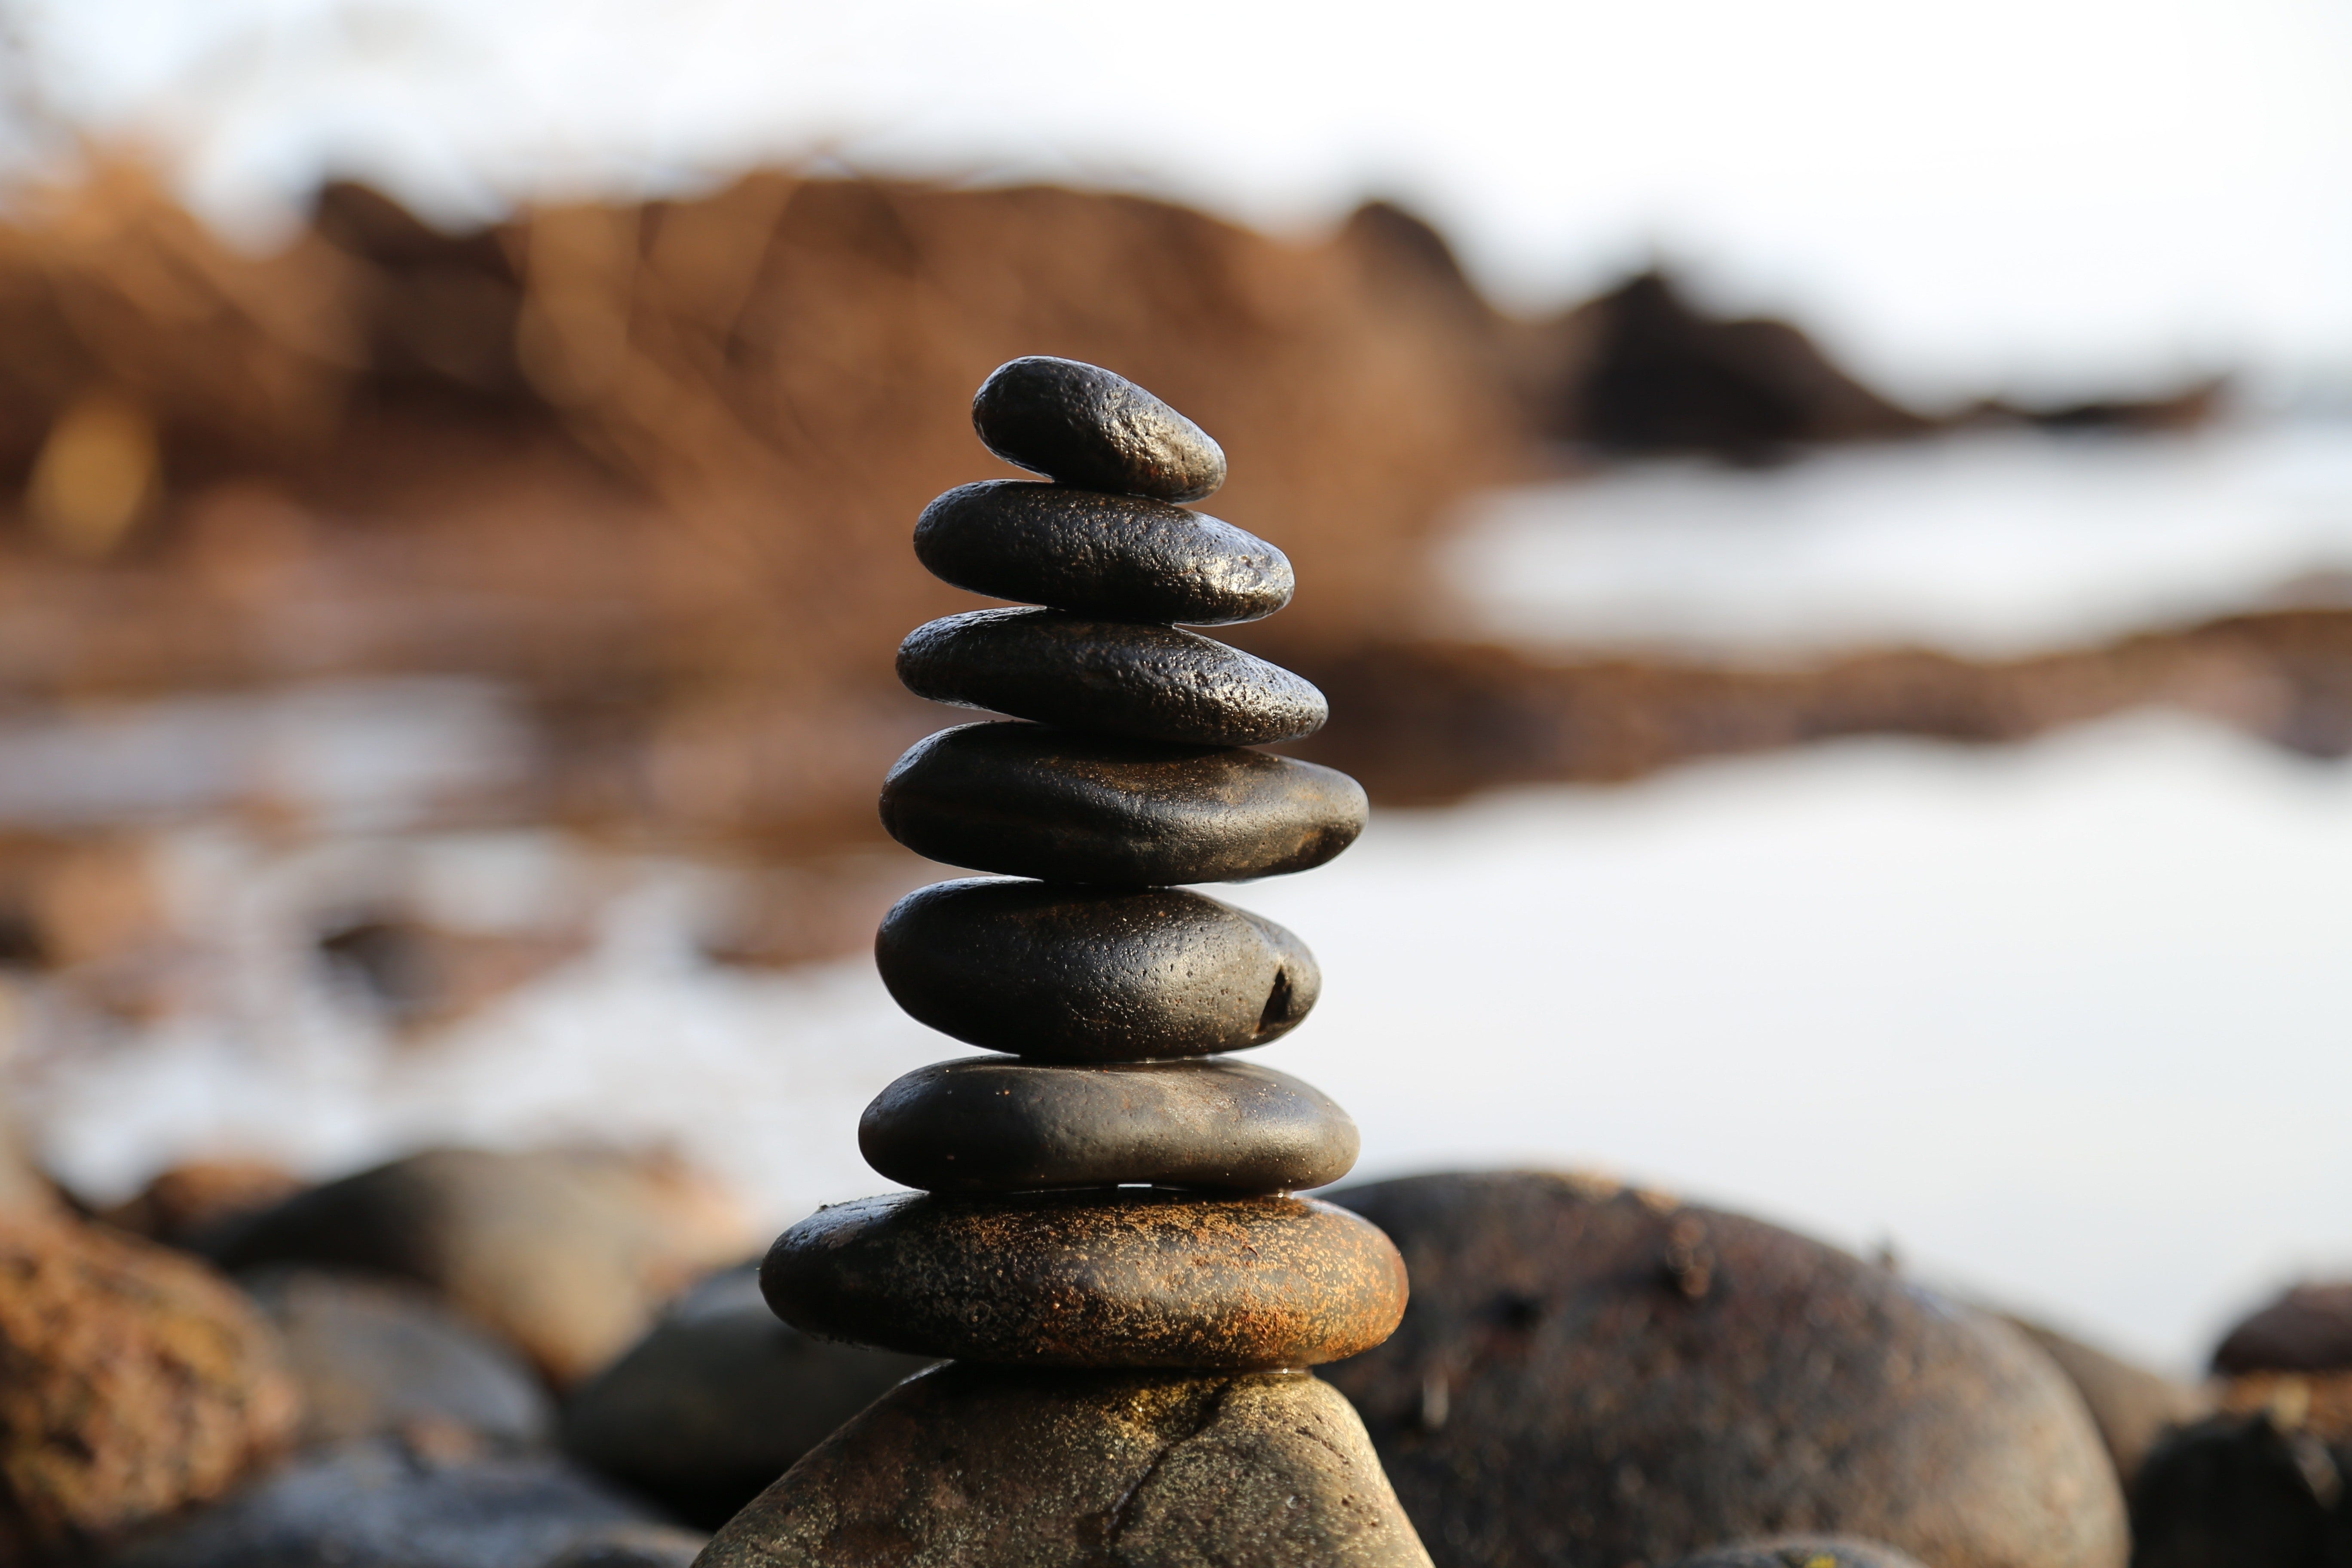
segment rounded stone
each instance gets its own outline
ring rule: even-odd
[[[2096,1426],[2118,1476],[2127,1491],[2145,1457],[2166,1430],[2210,1415],[2215,1405],[2207,1392],[2125,1360],[2035,1321],[2007,1315],[2003,1319],[2043,1351],[2074,1386]]]
[[[1084,734],[1020,721],[965,725],[932,735],[908,750],[887,775],[880,800],[881,819],[894,838],[917,853],[951,865],[1048,880],[1139,887],[1244,879],[1310,869],[1341,853],[1361,833],[1369,806],[1360,784],[1333,769],[1243,749],[1203,748]]]
[[[1205,1201],[1179,1193],[1136,1189],[987,1200],[895,1194],[824,1208],[779,1237],[761,1266],[761,1290],[779,1317],[812,1334],[882,1348],[980,1362],[1042,1366],[1257,1370],[1310,1366],[1354,1354],[1386,1339],[1404,1309],[1407,1284],[1402,1258],[1377,1227],[1343,1209],[1287,1195]]]
[[[2316,1372],[2352,1367],[2352,1282],[2303,1282],[2234,1325],[2212,1355],[2213,1371],[2226,1375],[2264,1371]]]
[[[702,1568],[947,1568],[1001,1563],[1034,1568],[1205,1568],[1210,1564],[1313,1565],[1317,1568],[1431,1568],[1351,1408],[1330,1386],[1309,1375],[1015,1371],[958,1363],[905,1382],[835,1433],[716,1534]]]
[[[1254,1066],[1223,1061],[1150,1062],[1093,1067],[1037,1066],[992,1058],[967,1058],[919,1068],[890,1084],[866,1110],[860,1122],[859,1145],[871,1167],[893,1181],[929,1192],[962,1194],[1110,1186],[1125,1184],[1245,1193],[1287,1192],[1337,1182],[1354,1163],[1360,1140],[1352,1120],[1333,1100],[1297,1079]]]
[[[1593,1180],[1528,1172],[1412,1177],[1335,1194],[1395,1237],[1414,1279],[1412,1306],[1394,1340],[1328,1373],[1361,1412],[1406,1510],[1439,1560],[1506,1568],[1566,1563],[1663,1563],[1720,1543],[1799,1532],[1848,1535],[1898,1548],[1938,1568],[2121,1568],[2128,1546],[2119,1490],[2098,1434],[2074,1391],[2048,1358],[2007,1325],[1831,1247],[1760,1222]]]
[[[2343,1503],[2352,1452],[2329,1447],[2317,1434],[2282,1421],[2271,1411],[2217,1415],[2166,1433],[2152,1447],[2132,1486],[2130,1510],[2134,1568],[2336,1568],[2347,1560]]]
[[[1847,1537],[1796,1536],[1727,1544],[1677,1560],[1664,1568],[1924,1568],[1915,1557],[1887,1546]]]
[[[1295,739],[1316,731],[1328,717],[1324,697],[1311,683],[1285,668],[1207,637],[1171,626],[1092,620],[1046,609],[978,610],[929,622],[908,635],[898,652],[898,674],[909,690],[928,699],[1081,730],[1181,743],[1248,746]]]
[[[1081,614],[1137,622],[1222,625],[1255,620],[1277,612],[1290,601],[1295,581],[1283,552],[1237,527],[1163,501],[1024,481],[999,480],[961,486],[940,496],[920,515],[913,539],[916,555],[931,574],[958,587],[1003,599],[1049,605]]]
[[[1114,891],[1027,880],[965,879],[919,888],[887,914],[875,942],[877,969],[896,1002],[916,1019],[969,1044],[1047,1060],[1099,1062],[1198,1056],[1250,1047],[1281,1037],[1305,1017],[1319,996],[1320,971],[1300,939],[1270,921],[1196,892],[1174,889]]]
[[[974,428],[988,449],[1009,463],[1069,484],[1180,502],[1202,499],[1223,485],[1227,468],[1218,443],[1162,400],[1115,373],[1077,361],[1031,355],[1002,364],[981,386],[971,405]]]

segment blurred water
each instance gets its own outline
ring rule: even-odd
[[[2340,602],[2352,595],[2352,424],[2311,419],[2168,437],[2057,437],[2025,431],[1965,432],[1931,442],[1829,451],[1778,470],[1754,472],[1695,462],[1645,464],[1593,478],[1505,492],[1485,504],[1446,552],[1444,569],[1477,632],[1535,644],[1634,646],[1772,658],[1897,642],[1994,658],[2071,646],[2241,610],[2283,590]]]

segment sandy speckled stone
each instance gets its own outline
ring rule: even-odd
[[[1251,1370],[1305,1367],[1354,1354],[1386,1339],[1404,1309],[1407,1279],[1396,1250],[1376,1227],[1344,1210],[1307,1198],[1270,1196],[1208,1201],[1176,1193],[1135,1190],[985,1199],[890,1194],[825,1207],[779,1237],[761,1267],[761,1289],[779,1317],[812,1334],[914,1353],[1036,1366]]]
[[[1213,1568],[1238,1564],[1324,1568],[1429,1568],[1429,1562],[1391,1493],[1352,1408],[1328,1385],[1307,1374],[1224,1376],[1138,1373],[1032,1373],[954,1363],[908,1381],[834,1434],[718,1533],[698,1568],[965,1568],[980,1564],[1045,1568]]]

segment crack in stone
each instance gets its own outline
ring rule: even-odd
[[[1107,1513],[1100,1552],[1095,1562],[1097,1568],[1122,1568],[1126,1561],[1120,1548],[1120,1539],[1132,1523],[1135,1506],[1142,1491],[1177,1449],[1201,1435],[1217,1419],[1240,1379],[1229,1379],[1204,1401],[1200,1414],[1186,1430],[1162,1444]]]

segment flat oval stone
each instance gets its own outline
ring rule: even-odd
[[[930,502],[919,520],[914,537],[916,556],[931,574],[958,587],[999,598],[1049,605],[1090,616],[1142,622],[1223,625],[1256,620],[1282,609],[1291,599],[1295,580],[1287,557],[1274,546],[1226,522],[1160,500],[1033,482],[998,480],[957,487]]]
[[[1131,1063],[1087,1067],[966,1058],[922,1068],[894,1081],[867,1107],[858,1129],[861,1151],[878,1173],[906,1185],[938,1193],[1014,1192],[1137,1184],[1248,1193],[1286,1192],[1336,1182],[1353,1165],[1360,1143],[1355,1123],[1337,1103],[1298,1079],[1255,1066],[1221,1060]]]
[[[1207,637],[1171,626],[1092,620],[1048,609],[989,609],[944,617],[919,627],[901,643],[896,668],[904,685],[920,697],[1076,729],[1182,743],[1247,746],[1294,739],[1319,730],[1328,714],[1326,700],[1312,684],[1285,668]]]
[[[780,1237],[761,1264],[761,1290],[787,1323],[821,1337],[965,1361],[1045,1366],[1258,1370],[1301,1367],[1345,1358],[1386,1340],[1404,1311],[1407,1277],[1396,1249],[1372,1224],[1330,1205],[1288,1195],[1205,1200],[1176,1193],[1135,1189],[986,1199],[895,1194],[823,1208]]]
[[[1369,806],[1360,784],[1336,770],[1243,749],[1202,748],[1080,733],[1019,721],[960,726],[919,741],[892,768],[881,791],[880,818],[894,838],[917,853],[951,865],[1051,880],[1140,887],[1244,879],[1309,869],[1337,857],[1361,833]]]
[[[930,885],[906,896],[886,915],[875,943],[877,967],[895,1001],[917,1020],[972,1045],[1046,1060],[1100,1062],[1191,1057],[1245,1048],[1280,1037],[1305,1017],[1319,996],[1320,969],[1300,939],[1276,923],[1199,893],[1175,889],[1115,891],[1025,880],[968,879]]]
[[[984,446],[1005,461],[1069,484],[1180,502],[1202,499],[1223,485],[1226,470],[1225,456],[1215,441],[1160,399],[1119,374],[1084,363],[1043,355],[1013,360],[995,370],[976,394],[972,407],[973,425]]]

